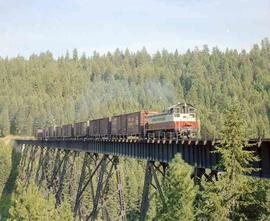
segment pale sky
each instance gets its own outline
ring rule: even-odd
[[[0,57],[13,57],[17,55],[29,56],[33,53],[39,53],[49,50],[56,56],[65,54],[66,50],[72,51],[74,47],[90,56],[95,50],[101,53],[113,51],[117,48],[123,49],[128,48],[133,51],[140,50],[144,45],[150,53],[165,48],[172,52],[176,49],[184,53],[188,48],[192,49],[196,46],[200,47],[206,43],[209,47],[217,46],[221,49],[229,48],[240,49],[249,49],[255,43],[259,43],[265,37],[270,38],[270,0],[176,0],[98,0],[94,1],[89,0],[0,0]]]

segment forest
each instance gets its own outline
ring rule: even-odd
[[[244,148],[247,144],[246,133],[247,125],[239,102],[233,101],[224,115],[224,126],[222,130],[222,145],[215,148],[221,157],[216,169],[220,169],[216,180],[205,177],[192,179],[193,168],[183,161],[180,154],[176,154],[169,164],[164,176],[156,173],[156,179],[161,183],[159,192],[154,186],[150,189],[149,198],[150,204],[145,219],[141,219],[140,211],[144,184],[145,161],[120,157],[120,172],[122,176],[126,219],[120,218],[118,197],[116,193],[119,187],[116,176],[110,176],[109,185],[104,186],[98,206],[97,221],[105,220],[150,221],[214,221],[218,220],[227,221],[240,221],[244,220],[257,221],[267,221],[270,217],[270,180],[246,175],[258,170],[252,167],[253,163],[260,160],[253,152]],[[94,194],[100,184],[98,175],[91,177],[91,184],[87,186],[81,198],[78,213],[74,213],[77,189],[80,185],[80,177],[84,159],[83,152],[77,152],[77,159],[70,155],[66,160],[73,166],[68,166],[64,175],[64,180],[60,204],[57,200],[58,190],[57,185],[58,179],[53,182],[54,170],[58,163],[60,168],[64,168],[54,156],[57,151],[47,150],[46,155],[50,156],[51,160],[46,162],[45,170],[40,170],[37,155],[44,148],[36,148],[36,152],[29,146],[22,151],[20,146],[4,144],[0,142],[0,220],[61,221],[78,221],[87,220],[94,206]],[[87,165],[90,169],[95,167],[95,161],[90,161]],[[62,158],[67,153],[61,152]],[[44,177],[42,171],[46,171]],[[27,151],[29,155],[27,160]]]
[[[90,57],[84,53],[80,56],[76,49],[56,59],[49,51],[38,54],[34,54],[27,58],[20,56],[13,58],[0,58],[0,132],[2,136],[9,134],[26,135],[33,135],[36,128],[66,124],[91,119],[136,111],[141,109],[161,111],[172,104],[183,100],[194,105],[198,110],[201,123],[201,137],[219,137],[224,120],[224,111],[233,97],[239,100],[248,125],[247,136],[255,138],[270,136],[270,45],[268,38],[262,40],[260,44],[255,44],[250,51],[240,51],[229,49],[221,52],[217,47],[210,49],[205,45],[201,50],[196,48],[181,54],[177,50],[172,53],[164,49],[153,54],[149,54],[145,48],[135,52],[118,50],[104,54],[94,52]]]
[[[152,188],[152,197],[146,220],[152,221],[227,220],[250,220],[267,221],[270,216],[270,183],[268,179],[262,179],[246,175],[256,170],[251,167],[253,162],[259,160],[251,151],[243,150],[248,137],[270,137],[270,39],[263,39],[260,44],[255,44],[250,51],[226,50],[222,51],[217,48],[209,49],[206,45],[201,50],[197,48],[181,54],[176,51],[172,53],[164,49],[152,55],[147,52],[145,48],[136,52],[116,50],[114,53],[100,54],[96,52],[89,57],[85,54],[80,55],[76,49],[62,57],[54,58],[53,53],[47,52],[25,58],[20,56],[13,58],[0,58],[0,136],[12,135],[33,135],[36,128],[71,123],[84,120],[145,109],[162,111],[166,107],[183,100],[194,105],[199,113],[201,124],[201,136],[222,138],[222,146],[216,150],[222,155],[220,166],[223,172],[219,174],[219,181],[209,182],[205,179],[196,184],[191,178],[192,168],[177,155],[169,164],[166,178],[162,184],[164,195],[163,202]],[[21,150],[0,141],[0,220],[29,220],[33,221],[48,220],[74,220],[73,213],[75,195],[78,185],[83,159],[81,152],[75,162],[73,171],[67,171],[63,193],[63,203],[56,207],[55,192],[47,190],[47,182],[37,185],[34,174],[28,179],[27,165],[23,168]],[[144,161],[121,158],[120,160],[125,198],[127,221],[140,221],[140,207],[143,185],[144,170],[146,165]],[[117,216],[116,206],[118,201],[113,197],[116,186],[115,177],[108,190],[108,210],[113,217]],[[81,221],[85,219],[92,207],[91,189],[88,189],[82,200]],[[52,172],[54,164],[48,163],[47,170]],[[37,161],[33,166],[33,171],[37,171]],[[98,181],[95,177],[93,184],[96,188]],[[97,220],[102,220],[101,211]]]

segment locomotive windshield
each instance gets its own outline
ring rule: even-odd
[[[189,113],[195,113],[195,109],[191,107],[189,109]]]
[[[174,108],[174,113],[180,113],[180,108]]]
[[[175,105],[169,108],[167,111],[168,114],[173,114],[175,118],[176,117],[180,117],[180,116],[184,118],[195,118],[196,116],[196,111],[194,107],[188,104],[179,104]]]

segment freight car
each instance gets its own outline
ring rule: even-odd
[[[48,127],[48,137],[55,137],[55,126],[50,126],[52,127]]]
[[[62,128],[62,137],[65,138],[72,138],[73,136],[73,125],[71,124],[66,124],[68,125],[63,125]]]
[[[122,115],[114,116],[111,118],[111,136],[114,137],[124,137],[126,135],[127,119],[127,115],[125,114]]]
[[[60,126],[56,126],[55,129],[55,137],[59,138],[62,137],[62,127]]]
[[[74,136],[77,137],[87,137],[88,133],[89,123],[89,121],[83,121],[85,122],[74,123],[74,129],[73,127],[74,132]]]
[[[89,130],[88,136],[92,138],[98,138],[96,137],[103,138],[109,138],[111,133],[111,118],[107,117],[106,118],[102,118],[93,120],[90,121]]]
[[[153,115],[158,114],[158,112],[154,111],[141,111],[139,112],[138,112],[127,114],[127,135],[130,136],[141,137],[145,137],[146,133],[146,126],[148,122],[148,118]]]
[[[145,129],[145,125],[147,124],[147,120],[149,116],[159,113],[155,111],[140,111],[138,112],[130,113],[117,116],[113,116],[111,120],[111,136],[114,137],[135,138],[140,138],[145,137],[146,130]]]

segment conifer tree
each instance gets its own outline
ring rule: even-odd
[[[12,149],[11,146],[9,146],[5,145],[1,140],[0,145],[0,195],[4,194],[3,193],[4,188],[6,184],[8,177],[10,173],[11,165],[12,165],[11,158]]]
[[[9,219],[7,220],[20,220],[43,221],[47,221],[54,220],[57,215],[58,215],[57,212],[54,207],[55,203],[54,199],[50,196],[48,200],[44,198],[43,194],[42,194],[34,184],[30,184],[27,190],[23,189],[21,184],[20,186],[19,184],[17,195],[16,193],[14,200],[14,205],[10,208],[9,213]]]
[[[0,127],[1,133],[0,135],[5,136],[9,134],[10,132],[10,125],[9,116],[8,109],[5,105],[0,115]]]
[[[78,51],[75,47],[75,49],[73,49],[73,54],[72,57],[73,55],[73,60],[76,61],[78,60]]]
[[[231,105],[229,111],[226,112],[225,125],[222,134],[223,139],[221,147],[217,148],[217,151],[221,157],[219,164],[224,170],[220,176],[218,181],[206,184],[206,191],[202,194],[201,205],[201,210],[198,211],[198,217],[207,219],[208,220],[238,220],[246,217],[243,211],[239,211],[240,206],[246,206],[247,202],[243,202],[243,196],[248,192],[252,192],[252,187],[248,181],[247,174],[249,174],[255,170],[252,166],[253,161],[259,161],[252,151],[244,149],[247,145],[245,122],[243,118],[243,114],[238,103],[234,101]]]
[[[193,181],[192,182],[191,175],[192,171],[191,167],[184,162],[179,154],[177,154],[174,159],[170,162],[169,166],[168,177],[164,185],[164,193],[165,201],[163,206],[161,201],[158,203],[157,220],[162,221],[174,221],[179,220],[188,221],[194,219],[194,214],[193,203],[195,199],[196,193],[196,188]]]

